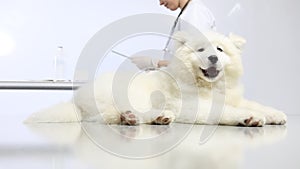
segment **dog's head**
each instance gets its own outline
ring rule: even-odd
[[[184,67],[194,74],[198,80],[199,78],[208,83],[215,82],[219,80],[224,75],[232,80],[237,79],[242,73],[242,65],[240,57],[242,47],[245,43],[245,40],[241,37],[236,35],[230,34],[228,37],[221,34],[215,32],[211,32],[207,33],[200,37],[196,36],[192,36],[184,32],[179,32],[175,34],[174,39],[178,42],[176,45],[176,52],[175,56],[180,62],[184,63]]]

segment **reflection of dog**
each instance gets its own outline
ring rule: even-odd
[[[174,37],[179,41],[176,53],[169,66],[164,70],[149,72],[141,72],[132,76],[128,73],[123,73],[109,74],[101,76],[95,83],[91,83],[79,89],[74,98],[76,104],[73,108],[71,103],[64,103],[57,106],[31,116],[27,121],[46,122],[53,122],[87,120],[104,120],[103,122],[120,124],[135,125],[139,123],[168,124],[173,121],[188,123],[233,125],[250,126],[261,126],[265,124],[286,124],[286,116],[280,111],[244,99],[242,95],[242,88],[239,82],[239,78],[242,74],[242,67],[240,55],[241,49],[245,42],[243,38],[232,34],[228,37],[215,33],[211,33],[207,34],[208,41],[205,37],[195,39],[181,32]],[[73,109],[76,109],[80,117],[78,119]]]
[[[206,127],[214,128],[215,126],[204,126],[200,125],[194,126],[187,136],[179,144],[177,139],[182,128],[189,128],[190,125],[180,124],[174,124],[171,126],[151,126],[147,125],[133,126],[125,126],[113,125],[109,126],[92,123],[82,123],[82,125],[65,123],[45,124],[32,124],[28,126],[37,135],[47,139],[54,148],[52,152],[57,158],[61,157],[58,162],[63,162],[66,158],[65,150],[71,149],[67,157],[72,159],[80,164],[82,163],[86,166],[90,166],[90,168],[131,169],[154,169],[164,169],[166,168],[179,169],[185,168],[190,169],[197,168],[220,169],[232,169],[241,168],[241,164],[257,165],[253,163],[250,164],[246,163],[249,159],[245,158],[245,153],[250,150],[256,152],[256,156],[262,153],[261,149],[271,149],[276,147],[286,136],[286,126],[268,126],[261,128],[249,128],[231,127],[223,126],[216,128],[212,136],[203,144],[199,144],[200,131],[204,131]],[[30,151],[26,156],[31,158],[31,155],[36,156],[36,152]],[[129,158],[141,158],[144,160],[133,160]],[[163,152],[172,146],[172,149],[166,153]],[[44,153],[40,149],[38,153]],[[124,156],[128,158],[119,158]],[[54,151],[59,149],[59,152]],[[42,156],[46,158],[49,156]]]

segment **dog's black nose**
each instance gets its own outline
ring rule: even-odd
[[[208,60],[213,64],[217,63],[218,59],[218,57],[214,55],[212,55],[208,57]]]

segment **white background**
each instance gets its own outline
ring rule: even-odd
[[[5,43],[0,48],[0,54],[7,51],[11,53],[0,55],[0,80],[38,80],[51,78],[53,73],[53,59],[57,46],[62,45],[68,60],[68,77],[71,77],[78,57],[86,42],[99,30],[110,23],[126,16],[144,13],[157,13],[168,14],[176,16],[178,11],[172,12],[160,6],[158,0],[111,0],[107,1],[99,0],[14,0],[0,0],[0,44]],[[300,6],[300,1],[294,0],[206,0],[204,1],[214,14],[216,18],[218,31],[227,34],[231,32],[241,35],[247,39],[247,43],[243,56],[243,62],[245,69],[245,74],[242,80],[244,84],[246,97],[282,110],[290,115],[300,114],[297,107],[300,93],[299,87],[300,83],[298,75],[299,69],[298,43],[300,26],[298,7]],[[43,107],[48,106],[62,99],[65,100],[71,96],[70,92],[60,92],[0,91],[0,98],[2,109],[1,113],[15,113],[23,117]]]

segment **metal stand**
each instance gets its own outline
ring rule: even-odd
[[[81,85],[85,84],[87,82],[80,82],[62,81],[54,81],[50,80],[48,81],[0,81],[0,90],[74,90],[78,89]]]

